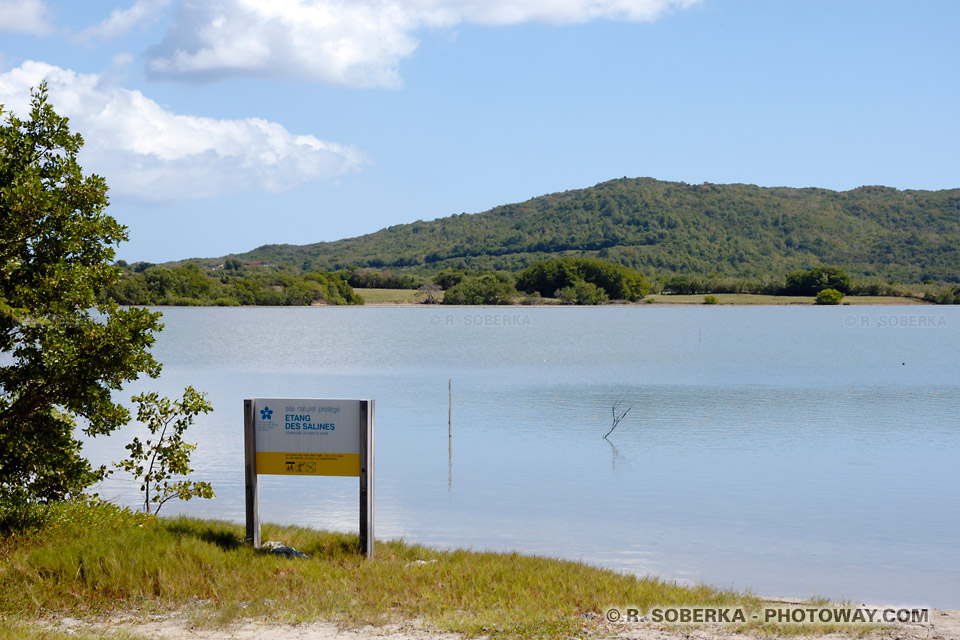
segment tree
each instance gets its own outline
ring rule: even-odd
[[[826,289],[833,289],[844,294],[849,293],[851,286],[851,281],[849,276],[842,268],[834,266],[820,266],[808,271],[797,271],[787,274],[784,294],[791,295],[812,296]]]
[[[146,425],[152,438],[142,441],[136,437],[126,447],[131,457],[113,465],[130,473],[142,481],[140,488],[144,495],[144,511],[148,514],[158,512],[166,502],[176,498],[186,501],[194,497],[215,498],[212,486],[207,482],[173,479],[177,476],[185,476],[193,472],[189,464],[190,452],[197,446],[183,441],[183,433],[192,425],[195,415],[212,411],[212,406],[203,394],[187,386],[181,400],[173,401],[154,392],[141,394],[132,398],[138,405],[138,421]]]
[[[419,287],[415,296],[418,301],[423,304],[437,304],[442,301],[443,291],[440,285],[430,282]]]
[[[144,374],[156,378],[161,367],[148,351],[160,326],[160,314],[137,308],[121,309],[112,301],[98,301],[98,293],[118,279],[120,269],[112,265],[115,245],[127,238],[126,228],[105,213],[107,186],[100,176],[83,174],[76,157],[83,143],[80,135],[70,133],[67,119],[57,114],[49,104],[45,84],[32,92],[30,116],[24,120],[0,109],[6,120],[0,127],[0,349],[3,365],[0,369],[0,496],[16,495],[33,500],[49,501],[75,495],[105,475],[105,467],[94,469],[81,454],[75,427],[91,436],[110,433],[129,421],[129,412],[111,399],[111,392]]]
[[[436,274],[432,281],[444,290],[446,290],[459,283],[466,277],[466,273],[462,270],[446,269]]]
[[[484,274],[476,277],[467,277],[457,284],[451,287],[446,291],[442,300],[443,304],[458,305],[497,305],[510,304],[517,295],[517,291],[511,283],[503,281],[492,274]]]
[[[605,291],[601,288],[592,283],[581,280],[577,280],[574,284],[560,289],[555,293],[555,297],[561,300],[564,304],[595,305],[606,303],[609,299]]]
[[[538,292],[543,296],[551,296],[557,291],[577,286],[580,281],[599,287],[609,299],[637,301],[650,292],[651,286],[642,274],[621,265],[595,258],[566,257],[540,261],[523,270],[517,277],[517,289],[529,293]]]

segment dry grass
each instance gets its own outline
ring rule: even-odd
[[[408,289],[365,289],[359,288],[354,291],[363,298],[365,305],[383,305],[406,304],[416,304],[420,302],[416,298],[417,290]],[[442,292],[437,293],[442,296]]]
[[[615,630],[603,620],[608,608],[630,606],[646,612],[654,607],[705,606],[760,611],[761,600],[749,595],[705,586],[687,587],[618,573],[580,563],[512,553],[493,553],[459,550],[444,552],[396,541],[378,541],[375,560],[369,561],[359,554],[359,536],[293,527],[263,526],[263,538],[282,541],[308,554],[311,559],[288,559],[255,550],[243,543],[242,525],[184,518],[160,519],[131,513],[111,505],[66,503],[47,509],[40,522],[0,538],[0,639],[55,640],[78,636],[36,627],[37,620],[66,617],[95,620],[123,615],[141,619],[172,612],[201,627],[217,627],[249,619],[291,624],[325,620],[346,627],[414,621],[435,630],[492,638],[551,638],[610,634]],[[770,625],[748,622],[738,630],[763,634],[829,633],[838,629],[824,626]],[[137,637],[117,632],[115,640]]]
[[[608,606],[626,602],[639,606],[694,604],[711,605],[753,604],[756,600],[741,594],[705,587],[685,588],[651,579],[642,579],[578,563],[523,555],[463,551],[442,552],[398,541],[378,542],[375,561],[367,561],[358,552],[358,536],[293,527],[263,526],[263,538],[281,540],[312,556],[309,560],[286,559],[259,552],[242,543],[241,525],[181,518],[165,519],[147,518],[109,506],[67,505],[53,509],[45,526],[0,538],[0,616],[7,618],[3,628],[44,616],[97,617],[130,610],[144,614],[191,609],[193,622],[217,626],[241,618],[265,618],[279,622],[326,620],[349,626],[417,619],[439,630],[507,638],[562,637],[582,633],[586,619],[602,615]]]

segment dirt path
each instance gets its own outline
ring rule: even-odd
[[[68,618],[42,625],[48,629],[70,633],[83,632],[97,634],[114,631],[124,631],[154,640],[461,640],[459,635],[433,632],[414,622],[397,623],[380,627],[366,627],[358,629],[341,629],[334,623],[318,622],[302,624],[274,624],[262,621],[246,621],[215,628],[193,626],[184,615],[154,616],[144,621],[127,617],[92,623]],[[817,636],[786,636],[791,640],[853,640],[960,640],[960,611],[930,609],[928,622],[899,624],[865,635],[852,624],[849,632]],[[665,628],[646,622],[613,625],[600,620],[585,622],[584,635],[599,635],[621,640],[746,640],[752,636],[727,632],[715,625],[704,624],[681,630]],[[769,640],[775,636],[758,636]]]

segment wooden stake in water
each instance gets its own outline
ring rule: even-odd
[[[448,438],[452,438],[452,378],[448,380]]]

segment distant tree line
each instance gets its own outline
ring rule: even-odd
[[[121,262],[117,264],[125,269],[123,277],[104,291],[103,296],[123,305],[142,306],[166,305],[177,306],[203,305],[208,306],[269,305],[282,306],[363,304],[363,300],[350,285],[345,274],[314,272],[296,275],[278,268],[264,267],[249,268],[239,264],[224,265],[224,269],[205,269],[191,262],[175,267],[156,266],[145,263],[128,264]]]
[[[540,261],[515,274],[504,272],[474,272],[452,269],[441,271],[433,277],[433,283],[445,291],[443,302],[447,304],[535,304],[544,298],[552,298],[568,304],[600,304],[613,300],[633,302],[639,300],[651,293],[672,294],[707,294],[728,293],[815,297],[824,290],[833,290],[843,295],[907,297],[937,304],[960,304],[960,285],[930,281],[919,284],[907,284],[874,278],[855,280],[842,268],[835,266],[819,266],[809,270],[796,270],[782,276],[743,278],[716,275],[702,276],[675,275],[657,277],[651,281],[636,271],[620,265],[594,258],[560,258]]]
[[[173,268],[144,263],[120,264],[125,276],[106,291],[105,296],[123,305],[268,305],[363,304],[362,297],[353,289],[418,289],[417,299],[422,302],[464,305],[536,304],[546,299],[567,304],[592,305],[614,301],[635,302],[652,293],[690,295],[727,293],[814,297],[826,290],[845,295],[909,297],[937,304],[960,304],[960,284],[932,282],[908,284],[876,278],[854,279],[842,268],[828,265],[793,271],[781,276],[734,277],[715,274],[659,276],[649,279],[635,270],[610,261],[586,257],[566,257],[541,260],[518,272],[445,269],[430,276],[391,269],[357,268],[336,273],[312,272],[297,274],[283,267],[244,264],[234,260],[212,270],[190,262]],[[822,296],[821,301],[833,299],[829,296]]]
[[[848,275],[845,270],[835,266],[822,266],[807,270],[792,271],[784,276],[769,276],[753,278],[740,278],[716,275],[677,275],[653,279],[653,293],[687,294],[705,294],[728,293],[797,296],[815,296],[823,290],[832,289],[845,295],[907,297],[937,304],[960,304],[960,285],[933,281],[917,284],[907,284],[874,277],[855,280]]]
[[[612,300],[637,301],[650,292],[650,284],[642,274],[621,265],[593,258],[568,257],[541,261],[515,274],[492,272],[472,274],[461,270],[443,270],[434,277],[434,283],[444,289],[443,304],[486,304],[535,303],[543,298],[556,298],[567,304],[600,304]]]

